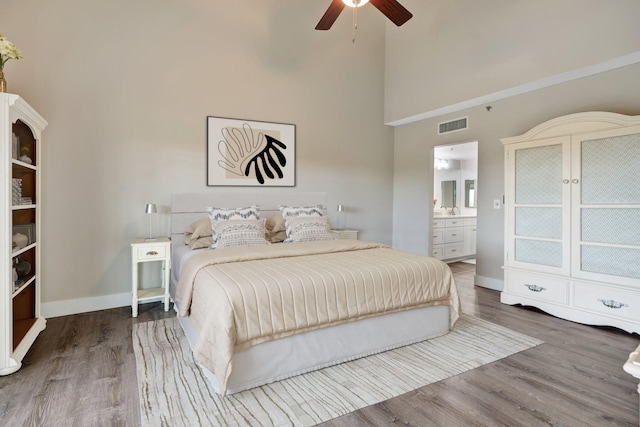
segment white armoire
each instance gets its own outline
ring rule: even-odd
[[[503,303],[533,306],[561,318],[592,325],[609,325],[640,334],[640,118],[605,112],[587,112],[563,116],[540,124],[523,135],[502,139],[505,149],[505,251]]]

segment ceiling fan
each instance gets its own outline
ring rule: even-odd
[[[396,0],[332,0],[331,4],[315,28],[317,30],[329,30],[346,5],[354,8],[359,7],[369,2],[381,12],[396,25],[401,26],[414,16]]]

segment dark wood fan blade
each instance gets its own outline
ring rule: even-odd
[[[398,1],[394,0],[370,0],[370,3],[386,16],[391,21],[398,26],[402,25],[406,22],[413,17],[412,13],[402,6]]]
[[[333,24],[336,20],[346,5],[340,0],[333,0],[331,4],[315,28],[317,30],[326,30],[330,29]]]

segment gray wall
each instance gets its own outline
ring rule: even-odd
[[[44,167],[42,296],[45,303],[60,302],[48,312],[60,313],[128,304],[130,296],[130,239],[148,234],[148,216],[143,213],[146,202],[157,202],[161,213],[153,218],[156,234],[169,233],[168,212],[171,192],[256,191],[256,188],[212,188],[206,186],[206,115],[296,124],[297,135],[297,184],[295,188],[270,188],[263,191],[323,191],[328,193],[328,209],[333,214],[338,203],[346,206],[345,226],[360,229],[362,239],[391,243],[392,224],[393,130],[383,124],[385,18],[372,7],[360,12],[357,42],[351,43],[351,14],[344,13],[329,32],[313,30],[329,3],[323,1],[275,0],[224,1],[220,0],[149,0],[73,1],[2,0],[0,29],[23,53],[25,60],[9,62],[4,68],[10,92],[20,94],[50,122],[44,133]]]
[[[433,146],[478,140],[478,208],[476,284],[500,289],[502,278],[504,221],[504,209],[494,210],[492,204],[493,199],[501,199],[504,191],[503,147],[499,139],[521,134],[538,124],[558,116],[585,111],[607,111],[631,115],[640,115],[640,65],[633,65],[616,70],[492,103],[493,110],[488,113],[483,105],[446,116],[420,121],[395,128],[394,219],[394,247],[412,252],[427,254],[432,216]],[[465,115],[469,116],[470,129],[443,136],[437,136],[437,122]]]
[[[605,2],[598,0],[541,0],[533,2],[504,0],[466,0],[444,1],[405,0],[403,4],[416,16],[399,30],[387,24],[385,76],[385,123],[395,124],[394,179],[394,248],[428,255],[432,217],[433,146],[478,140],[479,159],[478,174],[477,284],[500,289],[502,285],[504,210],[493,210],[492,203],[503,196],[503,153],[500,138],[520,134],[543,121],[560,115],[582,111],[599,110],[640,115],[640,50],[640,27],[636,24],[640,11],[640,2],[633,0]],[[469,130],[437,136],[437,123],[469,115]],[[485,109],[485,100],[489,100],[494,109],[490,114]]]

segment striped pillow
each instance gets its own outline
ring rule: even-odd
[[[232,220],[259,220],[259,206],[253,205],[248,207],[234,208],[227,208],[207,207],[207,211],[211,224],[213,244],[209,248],[216,248],[217,246],[219,237],[216,232],[216,227],[217,223]]]
[[[279,208],[284,219],[287,238],[284,243],[320,240],[333,240],[334,238],[330,230],[327,218],[324,214],[324,207],[320,205],[304,207],[292,207],[281,205]]]
[[[217,221],[212,227],[213,234],[217,235],[217,240],[210,247],[211,249],[243,246],[264,245],[269,244],[265,237],[265,230],[263,220],[242,220],[237,220]]]

